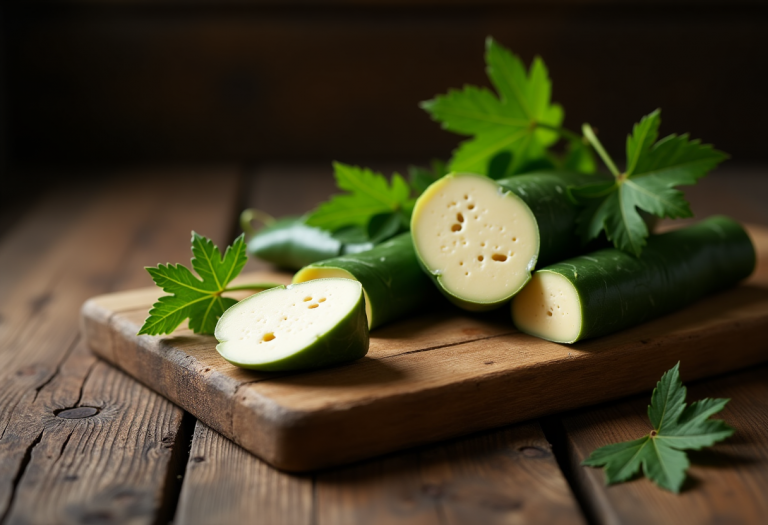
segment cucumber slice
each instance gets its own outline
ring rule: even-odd
[[[320,279],[305,283],[273,288],[248,297],[230,308],[219,319],[214,335],[219,342],[216,349],[227,361],[244,368],[269,371],[281,371],[316,368],[358,359],[367,353],[369,342],[368,328],[362,286],[358,282],[346,279]]]
[[[538,172],[494,181],[486,177],[469,174],[449,174],[431,185],[417,201],[412,218],[412,230],[416,251],[423,268],[430,274],[440,290],[455,304],[468,310],[486,310],[500,306],[522,289],[537,264],[549,264],[584,251],[575,232],[575,224],[579,209],[567,196],[567,187],[601,180],[601,176],[564,172]]]
[[[612,247],[560,262],[537,271],[530,282],[512,301],[512,319],[519,330],[558,343],[570,343],[607,334],[630,327],[682,308],[707,295],[732,286],[752,273],[756,263],[755,250],[747,234],[739,223],[727,217],[720,216],[710,218],[690,227],[650,237],[639,259]]]
[[[434,304],[440,297],[431,281],[420,268],[414,249],[410,233],[404,233],[369,250],[361,253],[342,256],[312,264],[299,271],[293,278],[294,284],[321,278],[345,278],[359,281],[363,287],[366,301],[366,312],[370,330],[393,320],[406,316],[418,310]]]
[[[420,262],[442,292],[455,304],[469,310],[489,310],[507,301],[526,284],[537,261],[540,240],[536,219],[528,205],[518,196],[503,188],[487,177],[469,174],[449,174],[432,184],[419,198],[414,209],[411,225],[414,245]]]

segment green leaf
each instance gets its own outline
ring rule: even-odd
[[[240,235],[231,246],[227,248],[223,256],[216,245],[209,239],[192,232],[192,254],[191,265],[198,274],[199,278],[183,265],[177,264],[161,264],[156,267],[147,267],[147,271],[158,286],[171,295],[160,297],[150,310],[149,315],[138,333],[152,335],[171,334],[185,319],[189,318],[189,326],[195,333],[212,334],[220,316],[237,301],[221,296],[227,286],[242,270],[247,260],[245,249],[244,235]],[[268,288],[277,285],[269,283],[261,285],[253,285],[252,290]]]
[[[373,216],[383,213],[399,211],[410,198],[411,189],[407,182],[398,174],[394,174],[390,184],[384,176],[369,169],[334,162],[334,170],[337,186],[350,193],[334,196],[328,201],[321,204],[308,218],[306,224],[333,231],[346,226],[354,225],[365,227]]]
[[[723,409],[728,400],[707,398],[685,406],[686,390],[679,377],[679,363],[663,375],[653,392],[647,414],[654,429],[650,434],[636,440],[605,446],[595,450],[581,465],[604,468],[607,484],[622,482],[632,478],[642,470],[645,475],[659,486],[678,494],[684,481],[689,462],[684,450],[700,450],[732,435],[734,430],[722,421],[708,418]]]
[[[728,157],[725,153],[713,149],[711,145],[703,145],[697,140],[689,140],[688,135],[671,135],[657,141],[658,131],[661,121],[660,110],[656,110],[634,125],[633,130],[626,143],[627,169],[625,173],[617,174],[615,186],[608,192],[594,192],[591,185],[571,189],[571,194],[586,207],[580,214],[577,230],[585,243],[596,237],[603,231],[616,247],[638,256],[642,253],[649,231],[639,212],[641,210],[660,217],[675,218],[689,217],[693,215],[685,195],[675,187],[694,184],[709,171]]]
[[[566,170],[571,171],[588,174],[593,174],[597,172],[597,167],[593,153],[591,148],[581,140],[571,140],[568,144],[568,149],[561,167]]]
[[[420,105],[447,130],[474,137],[462,144],[455,152],[450,164],[451,171],[468,172],[487,174],[491,160],[503,150],[511,154],[512,164],[509,168],[510,173],[516,173],[518,168],[533,159],[543,156],[547,146],[557,141],[559,135],[554,131],[538,128],[538,123],[558,128],[563,120],[563,110],[559,105],[551,103],[551,84],[545,64],[539,57],[535,58],[528,72],[520,59],[489,37],[486,48],[487,73],[498,95],[485,88],[467,86],[461,90],[452,90]]]

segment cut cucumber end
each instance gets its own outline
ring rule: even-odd
[[[582,310],[578,292],[567,278],[557,273],[546,271],[539,271],[534,274],[529,282],[521,292],[516,295],[512,302],[511,308],[513,322],[519,330],[528,334],[551,341],[561,343],[572,343],[578,340],[581,333],[582,321]]]
[[[276,371],[314,368],[356,359],[366,355],[369,341],[362,286],[359,282],[347,279],[318,279],[309,282],[274,288],[254,295],[234,305],[223,314],[215,328],[215,336],[219,343],[216,348],[224,359],[238,366],[260,370]]]
[[[540,243],[538,227],[534,214],[525,202],[516,195],[504,189],[487,177],[469,174],[450,174],[432,184],[417,201],[412,218],[412,231],[414,246],[421,263],[448,298],[464,309],[488,309],[503,304],[518,292],[530,278],[538,256]]]
[[[295,274],[292,281],[295,284],[306,282],[319,279],[334,278],[347,279],[359,282],[353,274],[346,270],[340,268],[322,267],[314,267],[310,266],[302,269]],[[373,314],[371,310],[371,304],[367,293],[363,287],[363,292],[365,299],[365,310],[369,329],[371,328],[373,320]]]

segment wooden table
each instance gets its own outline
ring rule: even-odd
[[[238,231],[237,218],[242,207],[255,206],[277,215],[303,212],[331,191],[330,170],[324,166],[275,165],[246,170],[235,168],[147,169],[95,174],[89,183],[67,183],[65,177],[22,210],[0,210],[0,524],[210,523],[316,524],[357,523],[765,523],[768,502],[768,365],[689,384],[689,400],[707,396],[732,398],[721,417],[738,430],[734,437],[706,451],[690,455],[693,465],[683,494],[676,496],[658,489],[644,478],[606,489],[601,470],[579,467],[579,462],[598,446],[643,435],[650,429],[645,414],[648,394],[309,475],[290,475],[274,470],[129,377],[94,357],[81,343],[78,326],[79,306],[92,295],[152,284],[143,266],[189,260],[189,231],[195,229],[225,246]],[[768,225],[768,166],[723,169],[687,192],[698,217],[723,212],[743,221]]]

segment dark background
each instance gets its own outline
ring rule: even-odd
[[[735,162],[751,163],[768,160],[768,2],[722,1],[545,0],[541,1],[399,0],[297,1],[223,0],[65,0],[52,2],[5,0],[0,8],[2,51],[0,156],[4,204],[20,189],[31,191],[53,173],[90,173],[93,167],[235,163],[246,166],[273,161],[420,162],[436,156],[447,158],[461,137],[442,131],[416,103],[466,83],[487,85],[483,59],[485,36],[491,35],[528,61],[537,53],[547,61],[554,84],[553,98],[566,108],[566,126],[576,129],[586,120],[598,128],[607,148],[621,158],[624,139],[632,124],[657,107],[663,108],[662,134],[687,132],[731,154]]]

